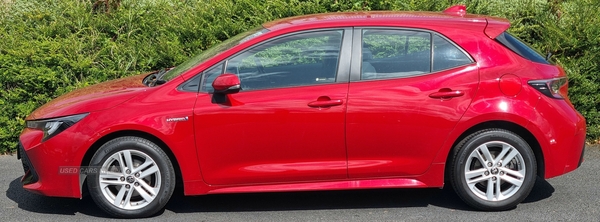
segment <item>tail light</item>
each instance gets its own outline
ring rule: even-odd
[[[542,80],[534,80],[528,81],[528,84],[539,91],[543,94],[551,98],[557,99],[561,99],[568,98],[568,81],[566,77],[561,77],[557,78]]]

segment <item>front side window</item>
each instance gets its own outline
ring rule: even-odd
[[[201,85],[200,91],[209,92],[213,92],[212,83],[216,78],[216,77],[222,74],[223,74],[223,63],[219,63],[203,72],[202,77],[203,75],[202,83],[202,87]]]
[[[333,31],[321,31],[295,34],[276,39],[250,49],[229,59],[226,64],[225,72],[239,75],[242,91],[298,86],[320,84],[336,82],[335,81],[342,40],[343,29]]]

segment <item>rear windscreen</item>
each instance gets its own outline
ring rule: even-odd
[[[504,32],[497,37],[496,36],[496,40],[503,45],[508,48],[522,57],[534,62],[545,64],[550,64],[542,55],[515,37],[506,32]]]

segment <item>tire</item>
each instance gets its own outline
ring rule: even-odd
[[[114,139],[101,146],[91,159],[90,166],[97,170],[88,174],[88,186],[90,195],[98,207],[113,216],[121,218],[132,218],[149,217],[163,209],[173,193],[176,181],[174,169],[168,156],[160,147],[148,140],[141,138],[128,136]]]
[[[454,190],[463,201],[476,209],[488,211],[499,211],[513,208],[525,199],[529,194],[536,180],[537,165],[534,153],[526,141],[517,135],[509,131],[500,129],[487,129],[472,134],[460,142],[455,148],[455,156],[451,159],[450,178]]]

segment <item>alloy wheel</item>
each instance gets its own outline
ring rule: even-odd
[[[483,144],[474,149],[467,158],[464,173],[466,182],[471,192],[481,199],[489,201],[501,201],[511,197],[520,189],[524,182],[526,173],[526,168],[522,154],[516,148],[505,142],[497,141],[492,141]]]
[[[115,206],[121,209],[132,210],[143,208],[152,202],[157,196],[161,187],[161,173],[159,168],[155,161],[145,153],[135,150],[122,150],[110,156],[102,165],[99,175],[99,184],[104,198]]]

